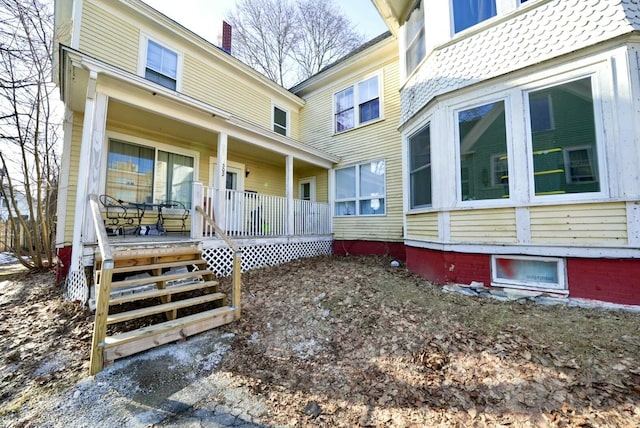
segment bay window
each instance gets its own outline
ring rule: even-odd
[[[337,169],[335,172],[335,192],[334,215],[338,216],[361,215],[380,215],[386,213],[386,207],[385,203],[386,197],[386,162],[382,160],[360,164],[344,168]]]
[[[407,19],[405,26],[405,37],[406,43],[405,62],[406,74],[409,75],[418,65],[426,55],[424,21],[424,10],[422,7],[422,1],[419,1]]]
[[[509,198],[509,192],[507,144],[505,112],[505,101],[498,101],[458,112],[457,116],[458,128],[461,201]]]
[[[180,201],[190,208],[195,161],[192,156],[174,153],[140,145],[112,139],[109,143],[109,149],[107,157],[107,167],[105,193],[117,199],[129,202],[150,203],[165,201]]]
[[[591,77],[589,77],[528,93],[530,134],[532,145],[533,175],[535,194],[540,195],[592,192],[600,192],[600,182],[598,174],[597,147]],[[554,109],[539,109],[540,100],[544,100]],[[550,126],[539,126],[545,122]],[[545,115],[552,115],[548,119]]]
[[[431,155],[430,132],[430,123],[413,135],[409,137],[409,153],[410,175],[410,208],[414,208],[432,205]]]
[[[457,33],[497,15],[496,0],[452,0],[454,28],[454,32]]]

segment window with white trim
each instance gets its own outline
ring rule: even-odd
[[[566,267],[563,259],[547,257],[519,256],[504,256],[492,255],[492,284],[504,286],[515,287],[550,289],[562,290],[566,289],[565,275]]]
[[[274,105],[273,110],[273,130],[278,133],[284,136],[288,136],[288,112]]]
[[[178,70],[178,54],[154,41],[149,39],[147,42],[146,56],[144,74],[145,78],[156,83],[173,90],[177,90]]]
[[[497,15],[496,0],[452,0],[453,13],[454,31],[456,33],[460,32],[477,24]]]
[[[107,157],[107,167],[105,193],[117,199],[130,202],[138,202],[151,203],[163,201],[180,201],[190,208],[191,202],[195,160],[192,156],[167,151],[119,140],[110,139]]]
[[[334,107],[335,111],[334,128],[336,133],[348,130],[371,121],[381,118],[380,103],[380,80],[378,75],[376,75],[338,92],[334,96]]]
[[[425,31],[424,10],[422,7],[422,1],[419,1],[414,8],[408,18],[404,27],[405,31],[406,48],[405,53],[405,65],[406,75],[409,75],[418,65],[426,55],[425,36]]]
[[[386,160],[378,160],[335,170],[335,191],[334,216],[366,215],[382,215],[386,213]]]
[[[594,102],[591,77],[586,77],[528,93],[529,107],[529,120],[532,149],[533,176],[535,195],[548,195],[574,193],[600,192],[600,180],[598,174],[597,142],[595,124]],[[536,130],[537,124],[541,122],[538,114],[546,114],[534,106],[538,99],[546,99],[555,107],[551,110],[552,118],[550,122],[553,126],[543,132]]]
[[[462,110],[457,113],[459,147],[459,159],[461,183],[460,188],[460,197],[462,201],[497,199],[509,197],[508,173],[507,140],[505,113],[505,102],[501,100],[468,109]],[[495,178],[499,172],[500,178]]]
[[[425,127],[409,137],[408,141],[409,147],[410,181],[410,208],[414,208],[431,206],[432,202],[431,154],[430,145],[430,124],[427,124]]]

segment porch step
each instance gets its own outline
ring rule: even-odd
[[[159,283],[167,283],[165,282],[189,278],[195,278],[209,275],[213,275],[213,272],[208,270],[200,270],[198,271],[193,271],[189,272],[145,277],[112,282],[111,287],[112,289],[146,284]]]
[[[115,314],[111,314],[107,316],[106,323],[108,325],[126,321],[165,312],[173,311],[179,309],[205,303],[224,299],[225,295],[224,293],[213,293],[206,295],[190,298],[168,303],[160,304]]]
[[[121,358],[156,347],[160,345],[173,342],[234,321],[234,308],[226,306],[195,314],[126,332],[121,334],[106,337],[104,342],[99,345],[103,347],[103,358],[105,362],[111,362],[116,359]]]
[[[137,259],[132,259],[133,264],[113,268],[114,274],[148,270],[169,268],[176,267],[190,266],[191,265],[202,266],[206,265],[206,261],[200,258],[196,259],[190,259],[168,262],[159,262],[155,263],[141,262],[145,264],[138,264],[135,262],[142,263]]]
[[[128,246],[122,249],[115,247],[113,253],[113,257],[114,261],[117,260],[138,258],[147,257],[156,257],[173,256],[191,254],[197,254],[199,257],[202,251],[197,247],[192,245],[174,246],[150,247],[141,248]],[[101,262],[102,260],[101,254],[99,252],[95,254],[95,262]]]
[[[109,302],[109,306],[130,302],[147,299],[160,297],[202,289],[211,288],[215,289],[220,284],[216,281],[206,281],[202,282],[196,282],[184,285],[171,286],[167,288],[138,292],[133,294],[123,295],[116,297],[112,297]]]

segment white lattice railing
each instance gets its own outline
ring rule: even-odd
[[[291,235],[325,235],[331,233],[331,220],[329,204],[294,199],[291,207],[293,223],[289,226],[288,198],[249,192],[245,192],[230,190],[225,190],[222,211],[215,210],[216,192],[214,188],[202,186],[202,205],[207,215],[214,219],[230,237],[271,237]],[[205,236],[213,236],[213,231],[209,225],[203,224],[203,232]]]

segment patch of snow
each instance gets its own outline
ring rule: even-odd
[[[12,253],[6,252],[0,252],[0,264],[7,264],[16,263],[18,260]]]

